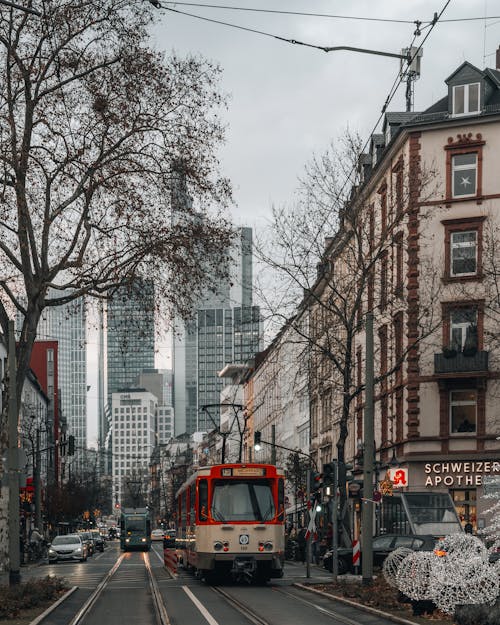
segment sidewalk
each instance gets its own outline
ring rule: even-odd
[[[28,579],[35,577],[34,572],[38,567],[42,566],[43,562],[33,562],[35,563],[23,564],[20,568],[21,582],[24,582]],[[0,571],[0,586],[9,586],[9,571]]]

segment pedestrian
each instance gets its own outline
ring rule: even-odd
[[[41,557],[42,551],[43,537],[37,527],[34,527],[30,533],[29,542],[29,547],[31,555],[31,560],[36,560]]]

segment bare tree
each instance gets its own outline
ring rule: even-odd
[[[345,484],[346,440],[354,433],[353,420],[364,389],[364,381],[356,378],[356,359],[366,311],[376,312],[378,321],[386,324],[388,344],[395,320],[401,312],[401,345],[405,310],[408,304],[404,287],[404,262],[407,240],[404,236],[412,207],[410,196],[416,187],[422,199],[431,191],[434,172],[420,170],[417,177],[405,181],[402,169],[400,178],[396,172],[391,194],[381,187],[376,212],[372,205],[373,197],[364,190],[363,167],[365,155],[361,154],[361,140],[347,133],[337,144],[332,144],[322,158],[315,158],[307,167],[293,206],[274,210],[272,223],[266,237],[257,242],[257,253],[261,261],[280,277],[273,291],[259,290],[271,317],[283,323],[293,309],[303,312],[291,317],[296,340],[309,347],[309,383],[312,453],[319,464],[338,458],[340,483]],[[431,334],[440,323],[432,304],[441,288],[440,278],[429,271],[420,303],[416,333],[392,360],[379,352],[376,357],[379,364],[377,382],[381,395],[388,394],[388,380],[400,377],[405,358],[418,342]],[[392,422],[382,434],[378,453],[383,457],[396,441]],[[345,515],[342,537],[350,544],[348,521]],[[346,505],[346,489],[341,487],[341,505]],[[304,315],[308,315],[308,324],[298,323]]]
[[[231,196],[229,182],[219,177],[215,152],[224,135],[217,111],[226,103],[218,90],[218,68],[199,58],[165,58],[148,47],[147,32],[155,16],[154,8],[142,0],[41,0],[42,17],[4,8],[0,14],[0,324],[4,334],[14,310],[24,319],[17,348],[17,394],[19,400],[41,314],[46,306],[58,306],[82,296],[107,298],[120,286],[132,284],[138,276],[154,279],[156,300],[165,314],[188,314],[194,299],[206,285],[207,265],[214,274],[224,272],[224,256],[232,237],[232,227],[221,213]],[[207,212],[208,205],[218,208],[211,217]]]

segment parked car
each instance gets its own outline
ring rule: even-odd
[[[83,542],[87,545],[88,555],[92,556],[95,551],[95,545],[93,537],[90,531],[80,531],[79,534]]]
[[[98,551],[102,552],[104,551],[105,543],[104,538],[98,530],[91,530],[91,534],[94,542],[95,548]]]
[[[69,534],[54,537],[54,538],[48,549],[48,555],[49,563],[58,561],[59,560],[79,560],[83,562],[87,560],[88,554],[87,546],[79,534]]]
[[[436,537],[429,535],[408,535],[384,534],[373,538],[373,563],[374,567],[381,567],[385,559],[391,552],[400,547],[405,547],[417,551],[433,551],[436,543]],[[352,562],[352,548],[338,548],[338,570],[339,574],[347,573],[353,569]],[[327,570],[332,571],[332,550],[328,550],[323,557],[323,565]]]
[[[176,530],[174,529],[167,529],[164,533],[163,544],[164,548],[171,548],[176,546]]]
[[[159,541],[163,540],[164,536],[164,530],[162,529],[153,529],[151,533],[151,540],[154,541]]]

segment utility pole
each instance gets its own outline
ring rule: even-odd
[[[271,429],[271,443],[272,445],[271,450],[271,464],[276,465],[276,428],[275,424],[272,424]]]
[[[333,469],[333,492],[331,500],[332,506],[331,520],[332,524],[332,566],[333,582],[336,583],[338,576],[338,462],[335,460],[331,462]]]
[[[36,444],[34,458],[34,484],[35,494],[34,492],[35,500],[35,525],[40,531],[42,530],[41,507],[41,482],[40,477],[41,461],[40,438],[40,428],[37,424],[36,433]]]
[[[373,502],[372,498],[373,486],[374,440],[374,367],[373,360],[374,354],[373,331],[373,312],[368,312],[366,316],[366,324],[365,328],[366,338],[366,363],[365,367],[366,377],[365,383],[366,387],[365,398],[364,423],[363,481],[362,518],[362,533],[361,537],[362,557],[362,583],[367,586],[373,582]]]
[[[310,567],[311,555],[311,537],[310,535],[306,542],[306,577],[310,579],[311,573]],[[311,492],[310,493],[311,471],[311,466],[307,470],[306,498],[309,516],[313,513],[311,506],[310,498]]]
[[[9,399],[8,404],[8,473],[9,495],[9,516],[8,520],[9,542],[9,585],[19,584],[21,580],[20,569],[20,543],[19,526],[20,522],[19,513],[19,475],[20,471],[19,462],[18,416],[16,390],[17,382],[16,349],[14,329],[14,322],[10,319],[8,329],[8,343],[9,347],[8,356],[8,395]]]

